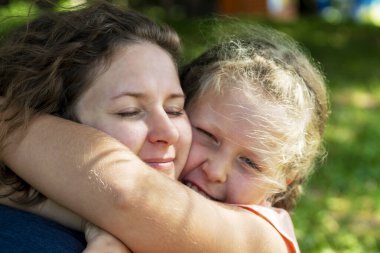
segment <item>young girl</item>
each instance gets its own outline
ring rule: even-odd
[[[321,74],[293,41],[283,35],[268,29],[263,32],[259,29],[225,40],[204,54],[184,69],[181,80],[187,97],[187,109],[193,128],[193,142],[187,163],[180,179],[198,194],[150,169],[114,140],[105,135],[100,140],[84,137],[94,130],[45,116],[32,122],[28,133],[20,144],[10,144],[5,151],[3,158],[17,173],[50,197],[115,235],[135,252],[299,252],[294,236],[290,219],[285,210],[291,210],[303,183],[310,173],[319,151],[328,111],[328,105],[325,87]],[[56,172],[68,178],[72,186],[69,193],[62,191],[59,186],[64,187],[66,183],[56,179]],[[43,156],[48,151],[50,158],[45,164],[34,158]]]

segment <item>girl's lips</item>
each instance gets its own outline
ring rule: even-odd
[[[194,183],[189,181],[183,181],[184,184],[193,190],[200,194],[208,199],[216,201],[219,201],[211,196],[200,187]]]

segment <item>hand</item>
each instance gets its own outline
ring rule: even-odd
[[[132,253],[132,251],[128,249],[128,247],[122,243],[122,242],[112,235],[91,223],[87,222],[84,225],[85,237],[87,242],[87,246],[83,253]]]

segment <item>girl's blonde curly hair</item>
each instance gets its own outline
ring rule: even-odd
[[[212,48],[182,69],[181,74],[181,83],[186,94],[188,107],[200,100],[206,92],[222,93],[224,89],[235,88],[253,100],[260,98],[266,102],[259,106],[269,106],[283,110],[286,114],[279,118],[267,114],[267,133],[251,133],[249,138],[265,139],[271,143],[270,149],[265,152],[270,152],[272,161],[271,176],[265,177],[272,185],[273,190],[269,199],[273,206],[291,210],[302,192],[302,185],[312,172],[316,158],[323,154],[322,141],[325,126],[329,111],[329,106],[324,77],[314,63],[293,39],[282,33],[266,27],[256,26],[243,26],[239,25]],[[276,136],[272,135],[275,130]]]

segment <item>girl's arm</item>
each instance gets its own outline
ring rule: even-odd
[[[116,236],[134,252],[287,252],[285,243],[273,227],[261,218],[241,209],[208,200],[179,183],[172,180],[147,166],[123,145],[109,136],[94,129],[50,116],[41,116],[32,122],[25,136],[11,136],[8,144],[2,154],[2,158],[15,172],[48,197],[73,210],[95,224]]]

